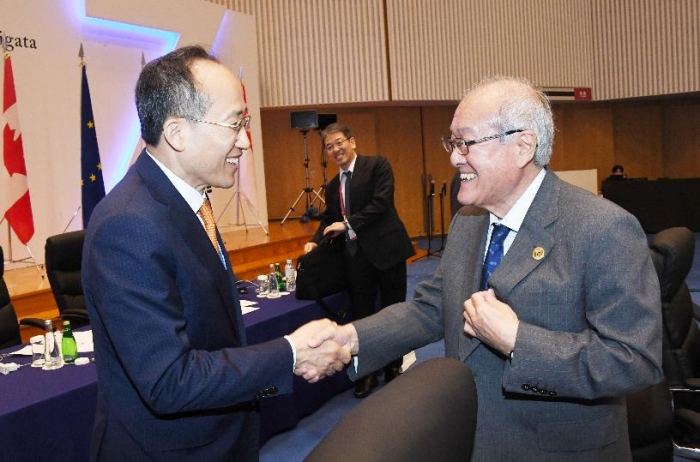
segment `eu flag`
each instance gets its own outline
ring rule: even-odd
[[[105,195],[105,191],[101,164],[90,95],[85,64],[82,68],[81,116],[81,171],[83,227],[87,228],[89,220],[95,206]]]

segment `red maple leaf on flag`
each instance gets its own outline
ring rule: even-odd
[[[3,155],[4,171],[0,171],[0,189],[3,193],[0,208],[11,227],[21,242],[26,245],[34,233],[33,217],[27,179],[27,175],[19,119],[11,60],[9,54],[5,53],[4,62],[3,109],[2,117],[3,137]]]

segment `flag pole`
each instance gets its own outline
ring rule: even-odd
[[[12,245],[11,232],[9,221],[7,222],[8,240],[8,258],[7,262],[9,263],[13,263],[12,249]],[[3,220],[4,222],[4,217]]]
[[[71,224],[77,215],[77,213],[81,210],[82,206],[78,206],[78,207],[72,216],[65,228],[63,229],[62,234],[67,232],[68,229]]]
[[[66,232],[74,220],[77,215],[77,213],[81,210],[82,206],[83,205],[79,205],[76,209],[74,213],[72,215],[67,224],[64,228],[61,234],[66,233]],[[81,68],[85,65],[84,60],[84,53],[83,46],[82,42],[81,42],[78,55],[79,59],[79,67]]]

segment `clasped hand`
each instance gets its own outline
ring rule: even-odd
[[[324,377],[331,376],[350,362],[351,354],[357,353],[357,342],[356,331],[352,325],[339,326],[334,322],[327,319],[310,322],[296,330],[290,337],[294,343],[297,355],[294,373],[313,384]]]
[[[345,364],[350,363],[351,353],[349,346],[339,336],[340,326],[327,319],[310,322],[301,327],[289,336],[293,342],[296,350],[296,361],[294,373],[313,383],[325,377],[331,376],[336,372],[342,370]]]
[[[510,306],[498,300],[492,288],[488,290],[474,293],[464,304],[464,311],[463,315],[465,320],[464,329],[465,333],[484,342],[507,356],[514,348],[519,322],[517,315]]]

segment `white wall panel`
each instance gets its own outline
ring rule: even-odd
[[[592,0],[592,13],[594,28],[593,40],[596,59],[595,81],[598,92],[597,99],[612,99],[653,95],[693,92],[700,91],[700,2],[696,0]]]
[[[383,1],[376,0],[206,0],[237,11],[255,15],[257,25],[262,99],[263,106],[268,107],[376,101],[384,101],[389,99]]]
[[[589,0],[387,0],[387,12],[392,95],[394,100],[458,100],[465,90],[485,76],[497,74],[514,75],[527,78],[542,87],[568,87],[579,86],[592,87],[594,82],[592,44],[590,39],[592,31]]]
[[[256,15],[263,107],[382,101],[442,101],[459,99],[465,90],[487,75],[501,74],[525,77],[542,87],[592,87],[595,100],[646,96],[700,91],[700,0],[247,0],[206,0],[238,11]]]

